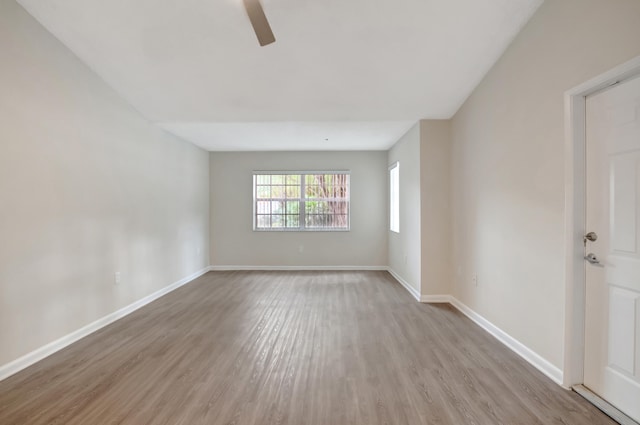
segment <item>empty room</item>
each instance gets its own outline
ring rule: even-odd
[[[0,0],[0,425],[201,424],[205,425],[632,424],[640,424],[640,0],[196,0],[182,1]]]

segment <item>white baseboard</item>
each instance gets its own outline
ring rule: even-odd
[[[452,305],[474,322],[493,336],[498,340],[517,354],[540,371],[559,385],[562,385],[563,379],[563,372],[558,368],[529,348],[499,328],[454,297],[450,297]]]
[[[385,271],[389,268],[386,266],[262,266],[240,265],[214,265],[209,267],[209,271]]]
[[[558,368],[538,354],[502,330],[451,295],[422,295],[390,268],[389,273],[417,300],[424,303],[449,303],[511,350],[517,354],[556,383],[562,386],[563,380],[563,374],[562,370]]]
[[[35,350],[11,362],[0,367],[0,381],[22,370],[94,332],[104,327],[201,276],[209,271],[256,270],[348,270],[386,270],[418,301],[428,303],[449,303],[509,348],[558,384],[562,385],[563,374],[561,370],[474,311],[451,295],[420,295],[419,291],[414,288],[394,271],[386,266],[210,266],[178,281],[135,302],[46,345]]]
[[[5,379],[62,349],[88,335],[106,326],[180,287],[186,284],[208,272],[209,268],[207,267],[143,298],[133,303],[95,321],[77,330],[31,352],[7,364],[0,366],[0,381]]]
[[[417,301],[421,301],[421,296],[418,290],[413,287],[391,268],[387,268],[387,271],[406,289]]]
[[[452,297],[449,295],[422,295],[420,299],[420,302],[425,303],[452,303]]]

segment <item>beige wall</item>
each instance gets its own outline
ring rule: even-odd
[[[640,2],[636,0],[547,0],[452,120],[452,183],[454,296],[558,367],[562,368],[564,303],[564,132],[563,92],[611,68],[640,54]],[[478,273],[478,287],[472,284],[472,273]]]
[[[211,183],[211,265],[219,266],[386,266],[387,252],[387,207],[386,152],[257,152],[237,153],[211,152],[210,157]],[[253,232],[252,227],[252,174],[253,170],[351,170],[351,230],[347,232]]]
[[[430,295],[451,295],[451,221],[450,198],[450,157],[451,137],[449,120],[422,120],[415,125],[388,151],[388,166],[398,161],[400,165],[400,233],[389,232],[389,252],[388,263],[391,270],[414,289],[416,294],[427,300]]]
[[[170,136],[148,123],[37,23],[13,1],[0,0],[0,220],[0,366],[208,266],[208,153]],[[121,271],[121,284],[114,285],[115,271]]]
[[[419,293],[421,289],[420,285],[421,271],[421,229],[420,201],[421,197],[420,190],[420,124],[416,123],[388,152],[387,167],[398,161],[400,165],[399,175],[400,181],[400,233],[390,232],[388,222],[386,226],[389,237],[389,243],[388,264],[391,270]],[[385,194],[387,200],[388,194]]]
[[[450,120],[421,120],[420,125],[420,189],[421,197],[420,202],[421,208],[421,295],[426,296],[451,294],[451,220],[450,197],[450,165],[451,159]]]

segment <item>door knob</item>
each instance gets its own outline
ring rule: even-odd
[[[583,258],[591,264],[600,264],[600,262],[597,258],[595,254],[591,253],[589,253]]]
[[[593,242],[595,242],[596,241],[598,237],[596,233],[594,232],[589,232],[584,236],[585,244],[587,240]]]

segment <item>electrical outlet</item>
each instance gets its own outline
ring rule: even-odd
[[[119,272],[115,272],[114,276],[115,284],[117,285],[121,283],[121,273]]]
[[[302,253],[304,250],[304,245],[299,245],[299,249],[298,247],[299,253]]]
[[[474,286],[477,287],[478,285],[478,278],[477,274],[473,274],[472,281]]]

